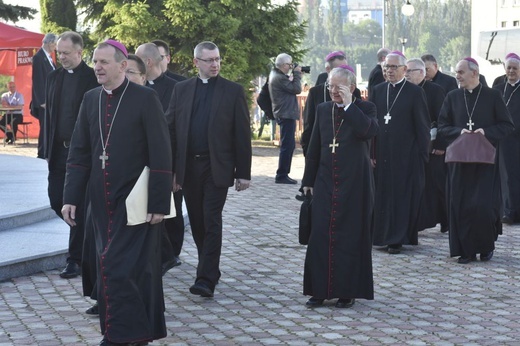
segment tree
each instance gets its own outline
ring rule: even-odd
[[[127,0],[99,0],[94,4],[88,0],[78,0],[78,5],[84,12],[89,23],[96,23],[96,29],[92,34],[99,41],[107,36],[117,39],[126,44],[130,51],[139,44],[158,38],[166,40],[174,52],[173,61],[180,72],[186,74],[193,73],[193,50],[196,44],[205,40],[214,41],[219,47],[223,60],[221,73],[227,78],[237,81],[249,89],[251,80],[260,74],[264,74],[272,58],[283,52],[290,53],[297,62],[305,52],[299,48],[305,32],[305,24],[299,21],[296,1],[290,1],[282,6],[273,5],[270,0],[252,0],[248,1],[232,0],[221,1],[213,0],[151,0],[147,1]]]
[[[16,22],[22,19],[33,19],[35,14],[37,13],[37,10],[35,9],[23,6],[6,4],[1,0],[0,1],[0,19],[7,21]]]
[[[42,32],[50,32],[59,33],[70,30],[76,31],[77,18],[76,7],[73,0],[40,0],[41,14],[42,23],[41,28]]]

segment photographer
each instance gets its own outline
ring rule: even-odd
[[[280,145],[279,162],[274,183],[285,184],[297,184],[297,181],[289,177],[293,154],[295,147],[295,138],[296,122],[299,118],[299,109],[296,95],[301,94],[301,67],[293,65],[291,56],[283,52],[276,57],[275,66],[271,72],[269,78],[269,91],[271,96],[273,112],[276,120],[280,127]],[[292,68],[292,75],[288,74]]]

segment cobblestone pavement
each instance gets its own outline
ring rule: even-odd
[[[475,262],[462,266],[448,256],[448,235],[440,233],[438,228],[421,232],[418,246],[406,246],[400,255],[391,255],[374,248],[373,255],[375,297],[373,301],[358,300],[352,309],[335,309],[333,300],[321,308],[312,310],[305,307],[306,298],[302,294],[302,279],[305,248],[297,243],[297,221],[300,203],[294,199],[297,189],[294,185],[274,185],[274,178],[277,162],[277,148],[254,148],[252,187],[241,193],[230,190],[224,213],[224,239],[221,265],[222,277],[213,298],[203,298],[191,295],[188,289],[195,279],[196,251],[188,228],[181,258],[184,263],[167,273],[164,279],[168,336],[152,345],[520,345],[520,235],[518,226],[507,226],[498,241],[495,256],[490,262]],[[92,302],[81,296],[81,279],[66,280],[59,278],[57,270],[30,276],[17,278],[0,284],[0,345],[96,345],[101,339],[97,318],[83,314]],[[299,180],[302,176],[303,162],[301,151],[297,151],[293,163],[292,177]]]

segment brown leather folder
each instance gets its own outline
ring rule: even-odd
[[[445,162],[470,163],[495,164],[496,148],[487,140],[485,136],[480,133],[463,133],[449,145],[446,150]]]

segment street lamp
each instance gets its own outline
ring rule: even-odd
[[[388,5],[390,0],[383,0],[383,6],[382,27],[382,47],[385,47],[385,31],[386,18],[388,15]],[[406,0],[406,3],[402,6],[401,11],[402,15],[409,16],[413,15],[415,11],[414,7],[410,2],[410,0]]]
[[[411,1],[407,0],[405,4],[402,6],[401,10],[402,14],[406,16],[410,16],[413,15],[415,10],[413,6],[410,2]]]
[[[405,54],[405,46],[407,42],[407,38],[405,38],[399,37],[398,39],[402,46],[402,52],[404,56]]]

